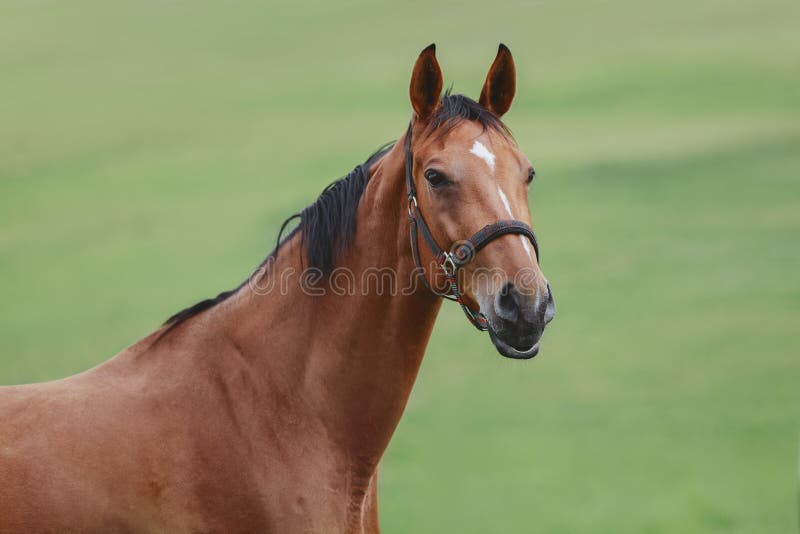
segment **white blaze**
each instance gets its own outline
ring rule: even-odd
[[[515,218],[511,210],[509,202],[507,197],[499,185],[497,189],[501,200],[508,214],[511,219],[515,219]],[[532,252],[528,240],[525,236],[521,235],[519,237],[521,241],[524,248],[531,260],[533,259]]]
[[[502,187],[498,186],[498,192],[500,196],[502,202],[508,214],[511,219],[514,219],[514,216],[511,210],[509,202],[507,197],[504,192],[501,188]]]
[[[495,155],[484,145],[478,141],[475,141],[469,153],[471,153],[484,160],[492,171],[494,171],[495,165]]]

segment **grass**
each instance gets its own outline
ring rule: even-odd
[[[499,359],[486,338],[472,332],[457,309],[444,309],[410,403],[384,462],[381,483],[382,522],[386,532],[785,533],[797,528],[797,453],[800,416],[800,298],[798,234],[800,230],[800,38],[797,2],[715,1],[651,4],[629,1],[515,2],[503,5],[412,2],[380,7],[366,2],[190,3],[8,0],[0,9],[0,384],[59,378],[96,364],[155,328],[166,316],[187,304],[239,283],[270,249],[280,220],[312,200],[324,184],[345,173],[383,142],[401,134],[409,112],[406,90],[412,62],[421,48],[435,40],[446,79],[475,97],[499,41],[509,44],[517,60],[520,90],[507,121],[538,168],[532,207],[546,270],[560,309],[537,360],[523,364]]]

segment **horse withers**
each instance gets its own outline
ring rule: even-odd
[[[95,369],[57,382],[0,388],[0,533],[131,532],[378,532],[377,467],[403,412],[443,298],[456,301],[475,328],[486,331],[502,355],[522,359],[536,355],[545,325],[554,317],[554,306],[549,284],[538,267],[539,246],[532,229],[526,194],[535,171],[501,121],[515,95],[515,66],[509,49],[501,45],[477,103],[462,95],[442,94],[442,76],[432,44],[416,60],[410,86],[413,119],[400,139],[327,188],[316,201],[297,215],[299,223],[243,285],[177,313],[161,328]]]

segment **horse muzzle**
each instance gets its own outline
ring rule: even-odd
[[[511,359],[531,359],[539,353],[539,342],[546,326],[555,316],[555,305],[549,282],[544,290],[531,295],[525,294],[508,281],[491,299],[492,304],[484,314],[488,321],[488,330],[493,343],[500,354]]]

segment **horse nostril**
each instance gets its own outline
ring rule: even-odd
[[[544,319],[545,321],[545,325],[552,321],[556,314],[556,310],[553,296],[551,288],[549,282],[547,285],[547,294],[548,298],[546,306]]]
[[[495,296],[494,308],[498,316],[506,321],[513,322],[517,321],[519,314],[519,308],[516,296],[516,290],[512,282],[507,282],[499,292]]]

